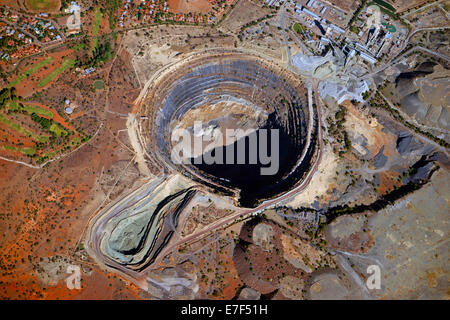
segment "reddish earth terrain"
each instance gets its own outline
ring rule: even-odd
[[[173,12],[180,13],[190,13],[199,12],[203,14],[204,14],[208,13],[211,9],[212,7],[211,3],[207,0],[193,0],[189,1],[185,0],[169,0],[168,3],[169,7]]]
[[[84,146],[76,155],[68,157],[60,162],[49,165],[46,169],[39,171],[12,163],[0,160],[0,175],[5,178],[0,181],[0,195],[1,219],[5,222],[0,224],[2,236],[0,247],[1,281],[3,290],[0,294],[1,298],[68,298],[72,297],[91,298],[136,297],[137,288],[108,275],[94,266],[91,275],[83,276],[83,288],[80,292],[68,290],[62,280],[55,286],[47,286],[39,281],[36,274],[37,266],[43,258],[58,256],[67,258],[71,263],[92,266],[92,262],[81,260],[74,253],[81,234],[91,213],[82,209],[93,197],[98,196],[95,190],[96,174],[103,167],[107,168],[118,158],[114,157],[103,157],[93,150],[93,146]],[[99,150],[106,153],[117,145],[106,131],[99,135]],[[106,286],[102,290],[99,286]]]
[[[52,52],[45,56],[43,56],[33,59],[29,59],[26,64],[21,64],[19,68],[16,73],[17,75],[21,75],[24,71],[28,69],[33,65],[42,61],[43,61],[49,57],[53,58],[52,62],[41,68],[38,71],[21,81],[16,87],[18,94],[23,97],[28,97],[34,93],[41,91],[46,88],[52,85],[57,80],[58,76],[52,81],[47,84],[43,87],[39,87],[38,84],[39,82],[50,74],[60,66],[64,59],[74,58],[74,51],[70,49],[57,50],[59,51]]]
[[[114,274],[102,270],[84,253],[81,236],[91,216],[114,189],[124,187],[120,181],[117,185],[100,185],[109,174],[115,181],[121,172],[117,173],[110,170],[113,165],[122,161],[130,162],[133,156],[128,149],[124,148],[116,131],[126,128],[125,119],[105,111],[106,103],[105,90],[93,90],[93,81],[102,75],[107,77],[112,61],[105,65],[104,72],[89,79],[66,71],[53,83],[42,89],[45,93],[29,103],[53,112],[55,121],[68,129],[77,129],[88,133],[92,138],[75,152],[68,154],[40,169],[34,169],[12,162],[0,160],[0,234],[0,299],[139,299],[141,293],[140,289],[128,281]],[[66,286],[66,264],[78,265],[82,267],[82,290],[69,290]],[[43,268],[60,266],[57,282],[49,282],[43,279]],[[71,119],[63,113],[63,97],[70,98],[76,105],[76,111]],[[51,54],[54,58],[54,62],[44,74],[50,73],[64,56],[74,51],[62,50]],[[25,81],[20,94],[26,94],[28,89],[35,90],[34,84],[40,81],[36,78]],[[19,137],[24,146],[32,145],[28,138]],[[0,130],[10,137],[11,131],[0,124]],[[121,69],[125,74],[131,72],[129,64]],[[106,83],[112,86],[122,86],[113,80]],[[2,156],[15,155],[6,149]],[[123,75],[116,71],[116,79],[123,79]],[[123,85],[124,91],[135,90],[127,86]],[[11,137],[10,142],[18,142],[16,137]],[[104,120],[108,125],[100,125]],[[131,91],[128,98],[132,99]]]

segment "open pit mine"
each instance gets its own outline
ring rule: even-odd
[[[236,51],[210,51],[197,54],[160,70],[147,84],[138,103],[141,120],[134,134],[138,137],[143,151],[148,160],[160,172],[145,185],[132,193],[117,200],[95,216],[91,223],[87,239],[95,257],[106,265],[134,276],[154,263],[175,246],[201,236],[205,231],[192,234],[185,238],[180,237],[180,216],[191,214],[187,206],[196,193],[213,195],[228,203],[231,214],[217,221],[215,227],[231,222],[244,214],[250,214],[275,205],[307,184],[310,175],[319,158],[319,132],[318,117],[313,108],[311,96],[301,78],[273,62],[248,54]],[[203,157],[226,156],[229,149],[236,150],[243,145],[246,161],[252,156],[251,135],[257,136],[258,152],[264,142],[268,150],[274,150],[271,144],[278,143],[279,154],[276,173],[263,175],[261,170],[271,165],[258,160],[255,164],[248,161],[238,164],[236,160],[207,164]],[[201,135],[213,137],[196,148],[191,141],[174,137],[179,130],[191,133],[193,137]],[[263,129],[268,132],[277,131],[279,141],[262,141],[260,133]],[[220,133],[227,129],[242,130],[245,136],[234,136],[227,140]]]

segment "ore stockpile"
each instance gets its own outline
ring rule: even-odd
[[[147,109],[148,121],[144,128],[149,153],[155,155],[163,167],[174,169],[220,192],[239,193],[239,205],[246,207],[255,207],[262,201],[283,194],[297,185],[310,167],[311,157],[309,152],[300,165],[299,161],[306,143],[309,115],[305,88],[301,82],[285,70],[264,60],[245,54],[223,54],[198,58],[180,67],[160,79],[147,95]],[[236,164],[190,165],[179,165],[171,162],[171,130],[173,121],[181,119],[188,110],[208,104],[231,100],[242,101],[266,110],[270,115],[264,125],[256,129],[278,129],[280,137],[280,161],[278,173],[274,175],[260,175],[261,163],[241,165]],[[225,145],[222,153],[226,154]]]

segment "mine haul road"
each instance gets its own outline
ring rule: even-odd
[[[145,279],[147,276],[147,271],[157,267],[163,258],[177,247],[201,240],[207,236],[213,231],[227,226],[239,219],[244,219],[252,215],[274,206],[287,199],[292,197],[306,188],[316,172],[322,157],[323,147],[321,110],[320,112],[321,101],[318,95],[318,81],[312,80],[313,84],[308,86],[308,105],[310,118],[308,130],[307,142],[302,154],[300,162],[303,160],[311,142],[311,135],[314,124],[314,109],[316,109],[318,134],[318,153],[315,161],[307,175],[300,185],[283,195],[271,200],[265,201],[258,207],[234,214],[234,215],[225,217],[208,226],[208,227],[176,241],[172,241],[162,250],[151,264],[141,271],[135,271],[106,258],[100,250],[101,237],[104,233],[103,226],[106,225],[102,221],[102,227],[96,228],[93,234],[93,226],[100,217],[108,212],[99,212],[91,221],[88,231],[87,240],[89,244],[85,247],[97,263],[108,269],[113,269],[122,273],[131,280],[141,287],[146,287]],[[313,108],[312,97],[313,93],[312,86],[314,86],[314,96],[317,108]],[[116,205],[125,200],[128,195],[123,195]]]
[[[306,177],[301,184],[294,189],[279,197],[271,200],[266,201],[259,206],[253,209],[250,209],[242,213],[242,212],[221,219],[202,230],[190,235],[171,244],[161,251],[160,253],[153,263],[143,270],[144,272],[157,266],[166,255],[179,246],[198,241],[202,239],[215,230],[226,226],[238,219],[244,219],[249,216],[262,211],[276,205],[282,201],[293,196],[306,188],[316,172],[321,160],[323,147],[321,114],[320,109],[320,100],[318,97],[317,82],[314,83],[315,98],[318,122],[318,136],[319,146],[318,155],[314,164]],[[314,109],[312,105],[312,89],[308,87],[309,105],[310,115],[312,116]],[[310,137],[312,127],[310,127],[308,131],[308,137]],[[304,151],[306,153],[307,149],[306,147]],[[312,122],[310,122],[311,126],[312,126]]]

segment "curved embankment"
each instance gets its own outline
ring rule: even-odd
[[[87,239],[88,247],[93,249],[94,256],[108,266],[119,270],[126,271],[123,266],[130,270],[139,271],[151,264],[172,237],[178,226],[178,216],[196,192],[192,187],[192,183],[179,176],[175,176],[170,179],[156,178],[138,189],[116,201],[108,207],[91,222]]]

